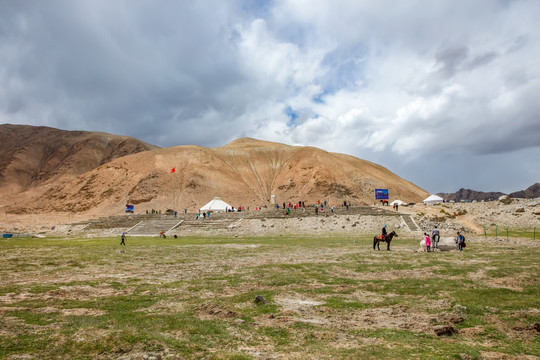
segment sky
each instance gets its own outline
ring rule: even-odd
[[[217,148],[243,136],[301,146],[313,146],[375,162],[432,193],[454,192],[463,187],[483,191],[514,192],[540,181],[540,0],[493,0],[449,1],[411,0],[397,1],[301,0],[251,1],[229,0],[159,1],[149,0],[0,0],[0,123],[56,127],[60,129],[98,131],[131,136],[157,146],[197,145]]]

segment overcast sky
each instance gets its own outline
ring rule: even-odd
[[[430,192],[453,192],[462,187],[478,190],[511,192],[521,190],[540,180],[540,1],[485,0],[457,1],[406,0],[402,1],[300,0],[256,1],[50,0],[22,1],[0,0],[0,123],[43,125],[69,130],[101,131],[132,136],[161,147],[191,144],[216,147],[245,136],[295,145],[307,145],[352,155],[380,164]]]

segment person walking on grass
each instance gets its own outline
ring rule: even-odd
[[[125,244],[126,236],[124,232],[123,232],[121,236],[121,241],[120,245],[127,245]]]

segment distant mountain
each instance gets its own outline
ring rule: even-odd
[[[511,193],[508,195],[512,198],[536,198],[540,197],[540,183],[536,183],[525,190],[524,190]]]
[[[40,192],[37,188],[55,186],[73,180],[78,176],[94,169],[101,165],[120,157],[157,148],[137,139],[125,136],[120,136],[97,132],[77,131],[68,131],[51,128],[22,125],[0,124],[0,184],[0,195],[13,195],[30,190],[36,195]]]
[[[447,201],[453,201],[457,202],[464,201],[474,201],[472,200],[481,201],[485,201],[494,200],[501,196],[506,194],[499,192],[484,192],[461,188],[461,189],[454,193],[441,193],[437,194]]]
[[[500,192],[484,192],[467,189],[463,188],[454,193],[439,193],[437,194],[447,201],[454,201],[458,202],[463,201],[474,201],[472,200],[481,201],[496,200],[501,196],[507,194]],[[511,198],[536,198],[540,197],[540,183],[536,183],[525,190],[518,191],[508,194]]]

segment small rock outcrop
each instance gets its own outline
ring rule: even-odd
[[[456,241],[455,243],[455,238],[451,237],[444,237],[440,239],[436,248],[434,243],[432,240],[432,244],[431,248],[432,250],[437,249],[440,251],[447,251],[456,250],[457,248]],[[426,251],[425,241],[421,239],[420,243],[420,247],[421,247],[423,251]]]
[[[457,331],[455,327],[451,325],[438,325],[433,328],[434,331],[437,336],[442,336],[447,335],[445,336],[450,336],[456,333],[457,333]]]
[[[503,195],[501,196],[500,196],[498,200],[499,200],[500,203],[506,204],[510,204],[512,202],[512,198],[511,198],[507,195]]]
[[[267,300],[261,295],[257,295],[255,298],[254,302],[257,304],[267,304]]]

